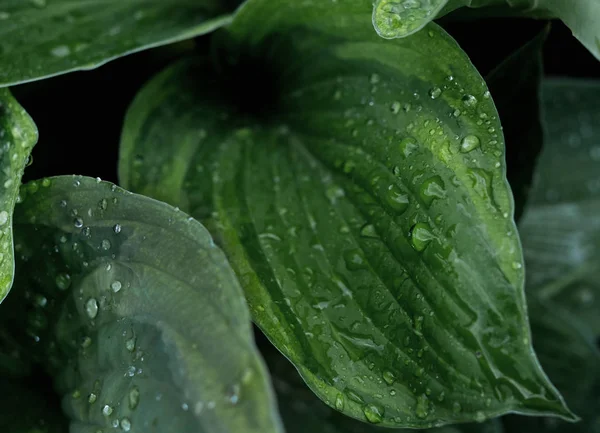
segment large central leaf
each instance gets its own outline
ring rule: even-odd
[[[123,134],[120,173],[122,182],[131,189],[180,205],[208,224],[227,253],[243,285],[256,323],[296,366],[311,388],[328,404],[356,418],[388,426],[421,427],[491,417],[510,411],[571,416],[540,368],[532,350],[524,300],[522,258],[504,166],[504,144],[496,111],[484,82],[454,41],[435,25],[405,40],[385,41],[373,33],[369,14],[371,2],[359,0],[319,5],[255,0],[241,8],[233,24],[216,39],[217,66],[201,61],[184,60],[160,74],[139,95],[130,110]]]
[[[21,191],[23,201],[15,212],[15,243],[19,258],[14,292],[3,307],[0,347],[17,362],[36,361],[53,377],[57,390],[63,397],[63,408],[71,420],[70,433],[109,431],[168,433],[281,433],[270,388],[252,338],[249,315],[238,283],[222,252],[215,246],[207,231],[195,220],[163,203],[133,194],[99,180],[77,177],[57,177],[27,184]]]

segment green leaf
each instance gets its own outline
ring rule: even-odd
[[[383,430],[382,428],[361,423],[334,410],[321,402],[307,386],[290,363],[278,352],[273,348],[262,350],[270,372],[278,398],[278,403],[280,411],[287,433],[304,433],[308,432],[321,433],[381,433],[385,431],[392,433],[413,433],[417,432],[438,433],[503,433],[502,423],[499,417],[484,423],[463,424],[424,430],[398,429],[391,429]]]
[[[0,377],[0,409],[0,431],[10,433],[63,433],[68,431],[68,426],[61,414],[59,404],[48,395],[48,390],[44,389],[40,384],[32,381],[28,383],[12,381]]]
[[[240,9],[232,25],[215,36],[216,67],[204,60],[180,62],[157,76],[137,97],[127,115],[122,138],[120,179],[130,189],[177,204],[207,223],[228,256],[244,288],[255,322],[296,367],[311,389],[328,404],[357,419],[387,426],[418,428],[491,417],[510,411],[570,416],[561,399],[540,368],[531,347],[524,300],[521,250],[512,216],[512,198],[505,178],[503,138],[497,114],[484,82],[454,41],[435,24],[409,38],[387,41],[374,34],[369,18],[370,0],[314,4],[252,0]]]
[[[600,3],[596,0],[406,0],[379,0],[374,4],[373,15],[373,23],[378,34],[386,38],[398,38],[405,37],[420,29],[429,22],[457,9],[464,7],[477,9],[484,8],[476,15],[485,15],[525,16],[536,18],[548,18],[555,17],[560,19],[571,29],[573,33],[594,56],[600,59]]]
[[[540,108],[540,86],[543,72],[542,61],[542,49],[549,32],[550,27],[546,26],[538,35],[507,58],[487,76],[486,80],[503,124],[503,131],[507,147],[506,154],[508,171],[507,175],[515,200],[515,214],[516,220],[522,215],[527,197],[531,186],[536,159],[542,149],[543,137]]]
[[[12,96],[8,89],[0,89],[0,303],[4,300],[11,288],[13,282],[14,272],[13,238],[12,229],[12,216],[24,169],[28,162],[32,148],[36,144],[38,137],[37,129],[31,118]]]
[[[62,406],[71,420],[70,433],[95,432],[99,429],[117,427],[125,431],[198,433],[255,432],[282,432],[263,365],[253,342],[250,320],[241,289],[222,252],[214,244],[205,228],[181,212],[163,203],[132,194],[106,182],[82,177],[57,177],[27,184],[21,191],[25,201],[15,211],[15,242],[19,255],[15,288],[18,293],[8,298],[2,321],[15,340],[23,342],[22,357],[36,359],[55,380],[55,387],[63,399]]]
[[[531,298],[541,305],[530,312],[536,350],[545,369],[583,421],[574,426],[553,420],[525,423],[519,419],[514,421],[515,425],[537,425],[538,431],[568,433],[600,433],[600,417],[598,413],[598,399],[600,395],[600,290],[600,195],[600,113],[597,108],[600,91],[600,83],[571,80],[553,80],[545,83],[543,90],[545,137],[545,148],[539,160],[530,204],[520,224],[520,231],[524,247],[528,276],[528,290]],[[534,430],[520,430],[515,426],[514,432]]]
[[[408,36],[423,28],[427,24],[432,21],[448,2],[448,0],[377,0],[374,4],[372,19],[375,29],[380,36],[388,39]]]
[[[230,13],[233,8],[225,5],[230,2],[210,0],[181,0],[157,1],[151,0],[101,1],[44,0],[4,0],[0,5],[0,53],[3,63],[0,73],[0,86],[12,85],[45,78],[72,71],[92,69],[118,57],[146,49],[198,36],[212,31],[230,21]]]

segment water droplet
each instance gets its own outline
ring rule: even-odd
[[[65,273],[59,273],[56,277],[55,282],[57,286],[60,290],[65,290],[69,288],[71,283],[71,279],[69,274]]]
[[[135,350],[136,344],[136,339],[137,338],[133,337],[127,340],[126,340],[125,344],[126,348],[129,352],[133,352]]]
[[[476,97],[472,95],[468,94],[462,97],[462,101],[464,105],[468,107],[472,107],[476,106],[478,102]]]
[[[415,250],[420,252],[424,250],[427,246],[435,237],[431,231],[430,226],[426,223],[416,223],[411,229],[409,234],[412,246]]]
[[[373,224],[368,223],[364,225],[363,225],[360,231],[360,235],[363,237],[368,238],[375,238],[379,239],[379,237],[377,233]]]
[[[97,300],[95,298],[90,298],[86,303],[85,305],[85,309],[87,314],[90,319],[94,319],[97,315],[99,309]]]
[[[30,3],[34,6],[41,9],[45,7],[47,3],[46,0],[30,0]]]
[[[404,193],[396,184],[391,184],[385,192],[385,200],[388,206],[398,214],[403,213],[408,208],[409,204],[409,200],[408,195]]]
[[[477,136],[473,135],[466,135],[461,142],[461,149],[460,147],[461,152],[466,153],[470,152],[480,146],[480,140]]]
[[[129,419],[127,418],[123,418],[122,420],[121,418],[120,425],[122,430],[127,432],[131,430],[131,423]]]
[[[433,201],[436,199],[444,198],[446,194],[445,185],[443,181],[440,176],[435,176],[428,179],[423,182],[420,188],[420,195],[422,200],[428,208],[430,207]]]
[[[369,404],[363,407],[363,411],[366,418],[370,423],[377,424],[382,422],[384,412],[383,408],[375,404]]]
[[[345,403],[345,399],[343,395],[344,394],[338,393],[335,400],[335,407],[338,411],[342,411],[344,409]]]
[[[9,219],[9,215],[7,211],[1,211],[0,214],[0,225],[3,225],[7,223]]]
[[[402,140],[401,141],[399,145],[400,151],[405,158],[407,158],[418,149],[418,145],[415,139],[411,137],[407,137]]]
[[[83,219],[80,217],[78,217],[74,219],[74,225],[76,228],[80,228],[83,227]]]
[[[122,287],[122,283],[120,281],[116,280],[117,281],[112,282],[110,287],[114,293],[116,293],[120,291]]]
[[[486,418],[484,413],[481,411],[477,411],[475,414],[475,421],[480,422],[478,423],[484,422]]]
[[[383,376],[384,381],[389,385],[392,385],[395,381],[395,375],[390,371],[384,371]]]
[[[395,101],[391,104],[390,109],[393,114],[397,114],[400,112],[401,108],[401,103],[397,101]]]
[[[431,98],[432,99],[436,99],[441,96],[442,92],[442,89],[438,87],[433,87],[435,88],[430,89],[429,94]]]
[[[81,347],[84,349],[90,347],[92,343],[92,339],[88,336],[84,336],[81,343]]]
[[[235,405],[239,402],[240,398],[240,396],[241,388],[239,384],[234,384],[230,386],[229,386],[226,392],[226,400],[233,405]]]
[[[113,228],[114,233],[119,234],[121,232],[122,228],[120,224],[115,224]]]
[[[376,84],[380,82],[380,77],[377,73],[373,73],[370,77],[370,83],[372,84]]]
[[[94,393],[90,393],[88,397],[88,403],[91,404],[95,403],[97,400],[97,395]]]
[[[55,46],[51,51],[51,54],[56,57],[60,57],[61,58],[70,55],[71,51],[69,47],[65,45]]]
[[[522,268],[522,264],[519,262],[516,261],[512,263],[512,268],[516,270],[518,270]]]
[[[137,387],[133,387],[130,391],[128,401],[129,399],[129,407],[131,410],[135,410],[139,403],[140,397],[140,392],[138,388]]]
[[[0,11],[0,20],[8,20],[6,19],[10,18],[10,13],[2,11]]]
[[[109,250],[111,248],[111,244],[109,240],[107,239],[103,239],[101,243],[101,248],[104,250]]]
[[[112,407],[108,405],[104,405],[102,409],[102,414],[107,417],[108,417],[113,413],[113,409]]]
[[[348,250],[343,253],[343,257],[348,270],[354,271],[368,268],[368,265],[363,254],[361,250],[357,249],[351,249],[353,250]]]
[[[108,209],[107,208],[107,200],[105,199],[103,199],[99,201],[98,205],[99,209],[104,210]]]
[[[421,395],[417,397],[417,402],[415,410],[415,414],[418,418],[423,419],[425,419],[429,414],[429,402],[427,397],[425,394],[421,394]]]

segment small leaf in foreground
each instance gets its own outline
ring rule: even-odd
[[[8,89],[0,89],[0,304],[5,298],[12,286],[14,273],[14,265],[12,223],[13,212],[24,170],[29,160],[31,151],[38,138],[37,128],[30,117],[12,96]]]
[[[157,76],[141,91],[128,112],[122,137],[120,179],[130,189],[176,204],[206,223],[226,252],[243,286],[255,322],[296,367],[311,389],[327,404],[355,418],[389,427],[426,428],[456,422],[480,421],[509,412],[572,416],[542,371],[532,349],[523,290],[523,263],[513,215],[512,197],[506,181],[503,138],[497,112],[485,83],[455,42],[435,24],[409,38],[385,40],[374,34],[369,18],[370,0],[312,4],[250,0],[214,39],[215,66],[203,59],[180,61]]]
[[[449,0],[377,0],[374,5],[373,14],[373,24],[377,32],[380,36],[388,39],[408,36],[421,29],[427,24],[434,19],[446,4]]]
[[[3,325],[22,346],[20,352],[25,359],[33,357],[54,379],[56,389],[63,398],[63,407],[71,421],[70,432],[77,433],[112,427],[134,432],[223,433],[244,432],[277,433],[282,431],[262,362],[254,345],[249,318],[241,289],[223,254],[214,244],[205,228],[181,212],[163,203],[132,194],[106,182],[83,177],[58,177],[30,183],[22,188],[23,202],[16,208],[15,241],[19,254],[14,294],[3,308]]]
[[[71,71],[92,69],[118,57],[145,49],[190,38],[210,32],[229,21],[231,9],[226,8],[223,2],[208,0],[172,0],[164,1],[142,0],[129,0],[120,2],[53,0],[36,2],[23,0],[9,0],[0,3],[0,54],[2,58],[2,67],[0,71],[0,87],[44,78]]]

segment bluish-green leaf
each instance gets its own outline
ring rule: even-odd
[[[229,21],[234,2],[215,0],[127,0],[123,1],[107,0],[1,0],[0,5],[0,56],[2,60],[0,71],[0,86],[16,84],[44,78],[71,71],[92,69],[118,57],[145,49],[205,34],[221,26]]]
[[[12,231],[12,216],[24,169],[29,159],[32,148],[36,144],[38,136],[37,128],[29,116],[13,97],[8,89],[0,89],[0,304],[12,287],[14,272],[13,238]]]
[[[207,223],[223,247],[244,287],[255,322],[294,364],[313,391],[328,404],[353,417],[386,426],[418,428],[491,417],[508,412],[570,416],[561,399],[540,368],[532,350],[524,300],[521,250],[512,216],[514,207],[505,176],[503,139],[495,108],[484,82],[454,41],[435,24],[409,38],[387,41],[372,32],[370,0],[312,4],[250,0],[239,11],[232,25],[215,36],[214,67],[207,61],[182,61],[160,74],[139,94],[129,111],[122,137],[120,176],[127,188],[177,204]]]
[[[554,80],[546,83],[543,88],[545,139],[545,148],[536,167],[536,180],[531,195],[531,202],[520,224],[528,275],[528,295],[535,300],[530,316],[532,320],[534,343],[543,366],[583,422],[576,424],[566,424],[556,420],[526,421],[519,419],[513,420],[515,432],[600,433],[600,418],[598,410],[600,395],[600,268],[600,136],[599,83],[570,80]]]
[[[82,177],[58,177],[30,183],[22,188],[23,203],[17,207],[15,215],[15,243],[19,257],[14,293],[3,306],[2,325],[22,346],[19,352],[24,359],[35,359],[52,376],[63,407],[71,421],[70,433],[96,432],[105,429],[136,432],[221,433],[256,432],[276,433],[282,431],[264,368],[253,342],[250,320],[241,289],[222,252],[215,245],[204,227],[181,212],[163,203],[132,194],[106,182]]]
[[[405,37],[422,28],[429,22],[437,18],[462,7],[483,8],[481,13],[489,15],[488,8],[494,15],[521,16],[540,18],[555,17],[561,19],[571,29],[573,33],[592,54],[600,59],[600,3],[596,0],[378,0],[374,3],[373,12],[373,23],[379,35],[386,38],[394,38]]]

